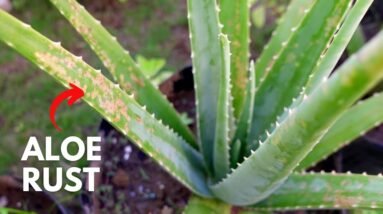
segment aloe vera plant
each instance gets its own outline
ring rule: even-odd
[[[187,0],[196,98],[197,122],[198,127],[196,137],[182,122],[180,117],[168,102],[145,77],[128,52],[124,50],[115,38],[75,0],[50,0],[84,38],[109,70],[114,79],[110,81],[98,71],[60,46],[60,42],[53,42],[5,12],[0,10],[0,39],[67,87],[73,82],[85,91],[84,100],[195,194],[185,212],[190,213],[230,213],[233,205],[241,206],[240,212],[248,213],[278,210],[311,209],[370,209],[383,210],[383,175],[378,175],[304,172],[305,170],[371,128],[383,122],[383,94],[379,93],[363,101],[357,101],[383,79],[383,33],[379,34],[338,68],[334,74],[330,75],[373,0],[292,0],[285,14],[279,21],[279,25],[258,59],[249,63],[249,0]]]

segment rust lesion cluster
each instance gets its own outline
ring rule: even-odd
[[[71,60],[60,58],[61,57],[55,55],[48,52],[36,52],[35,55],[36,60],[39,65],[41,65],[44,70],[48,70],[57,78],[65,82],[73,82],[73,79],[69,76],[71,76],[69,71],[68,73],[67,70],[63,65],[65,63]],[[73,62],[72,60],[67,66],[71,66]]]
[[[145,85],[143,80],[133,73],[130,74],[131,79],[134,83],[136,85],[140,87],[144,87]]]
[[[359,196],[345,196],[345,194],[338,191],[336,191],[336,194],[332,197],[335,197],[328,201],[333,202],[335,207],[337,206],[340,207],[352,207],[357,205],[363,201],[363,197]]]
[[[50,71],[57,79],[62,80],[63,84],[73,83],[83,89],[85,93],[85,95],[94,106],[99,106],[113,122],[125,122],[123,124],[129,121],[128,110],[127,106],[123,100],[117,96],[118,92],[113,90],[113,83],[104,77],[102,74],[95,71],[89,66],[75,57],[67,56],[61,53],[64,50],[59,50],[56,48],[50,50],[54,53],[46,52],[36,52],[35,57],[38,63],[45,69]]]

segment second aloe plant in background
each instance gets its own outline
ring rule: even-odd
[[[187,0],[195,86],[198,133],[193,135],[176,111],[144,75],[129,54],[105,28],[74,0],[50,0],[84,38],[109,70],[114,79],[110,81],[98,71],[64,49],[56,42],[51,41],[5,12],[0,10],[0,39],[27,58],[67,87],[70,81],[85,90],[85,101],[102,115],[194,193],[203,198],[215,198],[227,203],[198,198],[192,199],[186,211],[198,213],[214,211],[218,213],[230,212],[231,205],[243,206],[244,212],[265,209],[271,210],[314,209],[383,209],[383,177],[379,175],[367,175],[324,173],[305,173],[304,170],[326,157],[350,141],[383,121],[383,94],[379,93],[361,102],[356,103],[367,92],[383,79],[383,33],[379,34],[356,54],[352,56],[330,76],[342,54],[373,0],[292,0],[272,37],[255,63],[249,61],[249,0]]]

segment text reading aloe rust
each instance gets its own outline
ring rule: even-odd
[[[52,138],[48,136],[45,139],[45,152],[40,148],[41,142],[40,143],[36,137],[32,136],[29,139],[21,159],[22,161],[26,161],[30,158],[37,158],[38,161],[65,161],[76,162],[84,157],[89,161],[100,161],[101,159],[100,153],[101,149],[99,144],[101,141],[101,137],[97,136],[87,137],[86,142],[77,137],[73,136],[68,137],[61,142],[52,142]],[[80,178],[80,173],[81,173],[88,177],[87,188],[90,191],[94,191],[94,185],[95,174],[100,172],[100,168],[94,167],[86,167],[82,168],[76,167],[71,167],[63,169],[63,167],[58,167],[55,169],[52,167],[44,167],[42,171],[34,167],[23,167],[23,191],[40,191],[44,190],[50,192],[56,192],[64,189],[65,190],[71,192],[76,192],[82,190],[83,183]],[[60,147],[61,155],[54,154],[54,148]],[[49,177],[55,175],[56,180]],[[42,178],[42,182],[38,181]]]

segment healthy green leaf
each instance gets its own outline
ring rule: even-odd
[[[220,14],[220,19],[223,25],[222,31],[229,36],[229,40],[231,41],[231,68],[232,90],[234,113],[235,117],[238,119],[243,108],[247,82],[247,75],[249,55],[250,32],[249,27],[250,23],[249,18],[249,4],[248,0],[220,0],[219,5],[221,10]]]
[[[245,100],[244,111],[242,111],[241,117],[237,126],[237,129],[233,141],[231,152],[231,167],[235,168],[237,163],[242,160],[242,155],[246,153],[246,144],[247,136],[250,130],[249,130],[251,122],[253,111],[254,100],[256,91],[256,78],[255,76],[256,74],[253,60],[252,62],[251,60],[249,68],[249,79],[247,87],[246,95]],[[232,148],[237,147],[237,150]]]
[[[99,71],[95,70],[79,58],[71,54],[63,48],[58,43],[54,43],[34,30],[28,25],[21,22],[0,9],[0,39],[52,76],[66,87],[68,87],[68,83],[72,83],[83,89],[85,93],[84,100],[108,120],[112,124],[125,135],[129,137],[137,146],[147,153],[168,171],[196,194],[207,197],[211,195],[206,184],[203,162],[201,155],[188,144],[179,136],[168,127],[157,120],[140,105],[135,101],[134,96],[127,95],[119,86],[114,84],[102,75]]]
[[[238,211],[238,214],[274,214],[274,212],[270,210],[262,210],[256,209],[258,210],[252,209],[247,209],[247,207],[242,210]]]
[[[196,197],[192,197],[188,202],[188,204],[184,210],[184,214],[231,214],[231,206],[227,204],[214,200],[200,198]]]
[[[335,67],[351,39],[353,34],[357,28],[360,22],[367,11],[373,0],[368,0],[364,1],[358,0],[353,6],[348,13],[345,19],[337,33],[333,37],[333,39],[329,45],[328,43],[328,48],[318,61],[313,73],[311,74],[307,84],[302,90],[301,94],[297,99],[293,99],[293,103],[289,108],[294,108],[300,104],[303,100],[303,94],[309,94],[320,84],[323,79],[328,77]],[[288,116],[288,112],[285,112],[279,117],[278,122],[280,123]]]
[[[361,209],[357,209],[355,210],[351,210],[351,214],[380,214],[381,212],[381,210],[375,210]]]
[[[129,93],[134,93],[138,102],[142,105],[146,105],[149,112],[154,113],[156,118],[161,119],[164,123],[168,125],[178,133],[193,146],[198,147],[193,135],[187,126],[183,124],[178,114],[162,94],[151,83],[140,70],[130,55],[106,29],[84,9],[84,7],[78,4],[76,0],[69,0],[65,1],[59,0],[50,0],[85,39],[90,46],[96,53],[122,88]]]
[[[304,158],[319,141],[326,132],[347,109],[365,93],[383,79],[383,52],[381,52],[383,45],[383,32],[379,34],[360,51],[346,62],[329,80],[324,82],[309,96],[295,109],[290,109],[290,114],[288,118],[281,123],[261,146],[248,157],[240,166],[221,182],[214,185],[211,188],[214,194],[221,199],[232,204],[242,205],[253,204],[264,199],[268,196],[282,184],[296,167],[299,162]]]
[[[0,208],[0,214],[35,214],[35,212],[31,212],[27,211],[19,210],[11,208],[2,208],[4,207]]]
[[[282,114],[286,107],[291,105],[294,98],[298,96],[307,82],[317,62],[320,58],[338,27],[341,23],[352,1],[348,0],[340,0],[338,1],[317,1],[309,12],[308,11],[304,19],[300,25],[291,29],[294,32],[291,38],[286,41],[285,47],[280,54],[274,56],[275,63],[268,67],[270,71],[263,82],[261,82],[255,96],[251,130],[248,137],[249,149],[256,149],[258,145],[258,141],[253,140],[258,139],[264,140],[267,136],[267,131],[273,127],[273,123],[277,120],[277,116]]]
[[[253,206],[260,209],[283,210],[316,209],[374,209],[383,210],[383,176],[358,175],[352,174],[324,174],[313,174],[293,175],[275,192],[267,199]]]
[[[222,179],[229,171],[229,145],[230,139],[229,135],[230,131],[230,115],[231,97],[230,88],[231,84],[230,79],[230,46],[229,41],[227,35],[223,34],[219,36],[220,38],[222,50],[221,51],[222,56],[221,57],[222,66],[223,70],[218,78],[220,82],[219,95],[218,97],[216,129],[214,145],[214,175],[216,181]]]
[[[286,12],[283,17],[279,20],[279,24],[273,35],[271,39],[264,49],[257,61],[255,66],[256,74],[256,84],[259,85],[261,79],[265,78],[267,74],[266,69],[270,66],[270,62],[273,62],[273,57],[280,54],[281,51],[284,47],[285,42],[293,35],[294,31],[290,30],[296,27],[301,23],[305,16],[305,15],[311,8],[316,1],[317,0],[292,0]]]
[[[341,116],[309,154],[299,165],[296,170],[303,170],[311,166],[324,159],[342,147],[372,128],[382,123],[383,123],[383,113],[382,109],[383,103],[383,93],[380,93],[364,101],[360,101],[358,104],[351,108]]]
[[[361,48],[362,48],[365,43],[366,39],[362,28],[360,25],[356,30],[351,40],[347,47],[347,53],[350,55],[356,52]]]
[[[193,68],[194,80],[195,84],[196,102],[197,118],[198,134],[201,145],[201,150],[207,166],[210,172],[213,172],[213,160],[215,136],[217,116],[218,101],[220,82],[216,80],[217,75],[219,77],[223,71],[222,53],[221,43],[219,37],[221,33],[221,25],[218,18],[218,6],[215,0],[188,0],[188,13],[190,37],[192,52]]]
[[[350,10],[345,19],[339,30],[334,37],[328,49],[322,59],[318,63],[306,87],[306,93],[310,94],[320,83],[323,79],[328,77],[335,67],[344,51],[352,38],[360,23],[362,19],[371,5],[374,0],[357,0],[353,6]]]

